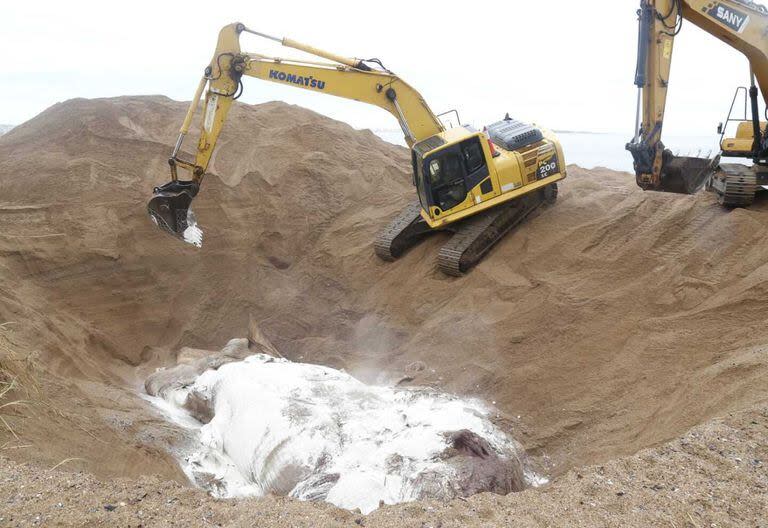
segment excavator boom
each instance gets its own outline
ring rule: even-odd
[[[397,118],[409,146],[444,131],[444,127],[418,92],[393,73],[385,69],[377,59],[367,61],[344,57],[303,44],[291,39],[275,37],[254,31],[239,23],[224,26],[220,32],[216,52],[199,83],[181,128],[178,139],[169,161],[172,181],[154,189],[154,195],[147,206],[150,216],[160,228],[175,237],[185,240],[185,232],[194,224],[189,212],[192,201],[198,193],[232,103],[238,98],[242,90],[242,76],[248,76],[272,82],[368,103],[385,109]],[[239,38],[242,33],[249,33],[279,42],[284,46],[299,50],[333,62],[316,62],[269,57],[259,54],[241,52]],[[203,92],[205,92],[201,133],[193,161],[180,158],[180,152],[198,108]],[[189,173],[189,179],[179,179],[179,168]],[[192,237],[196,244],[199,234]]]

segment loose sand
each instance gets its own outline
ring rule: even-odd
[[[155,478],[96,481],[90,474],[41,470],[39,466],[21,465],[0,457],[0,522],[10,526],[48,525],[171,526],[314,527],[359,526],[387,528],[396,527],[445,528],[507,526],[522,527],[644,527],[655,526],[689,528],[714,527],[767,527],[766,512],[768,488],[768,409],[765,405],[746,412],[737,413],[695,428],[679,440],[617,460],[568,472],[548,487],[502,496],[485,494],[447,503],[423,502],[384,507],[365,517],[321,502],[304,503],[279,497],[218,502],[199,490]]]
[[[721,474],[719,463],[711,462],[705,442],[683,453],[656,450],[610,462],[675,438],[709,419],[751,406],[767,398],[766,315],[768,206],[763,200],[748,210],[723,211],[707,193],[695,197],[642,193],[628,174],[570,167],[557,205],[539,214],[502,242],[467,278],[451,279],[437,272],[434,260],[443,235],[435,236],[392,265],[378,261],[370,248],[374,235],[412,196],[407,151],[301,108],[278,103],[234,107],[208,180],[194,207],[207,238],[201,251],[161,235],[145,216],[144,203],[152,187],[168,178],[166,160],[185,106],[162,97],[129,97],[104,100],[74,100],[59,104],[0,138],[0,323],[11,322],[1,328],[0,369],[27,381],[3,395],[3,401],[28,400],[33,403],[0,409],[18,439],[0,422],[0,455],[36,466],[5,462],[3,478],[23,477],[29,486],[59,486],[75,477],[42,471],[68,458],[62,468],[85,470],[100,478],[156,475],[160,478],[103,485],[104,494],[143,487],[149,493],[178,494],[189,499],[187,514],[170,509],[174,519],[202,519],[207,508],[235,513],[240,507],[207,501],[200,493],[159,481],[184,479],[167,450],[182,438],[137,396],[147,375],[157,367],[175,364],[179,348],[218,349],[231,338],[246,335],[250,317],[288,359],[343,368],[366,382],[395,383],[408,376],[412,385],[425,385],[495,403],[503,422],[556,481],[550,488],[505,498],[487,497],[434,510],[415,505],[383,510],[375,515],[419,515],[430,523],[464,518],[489,525],[528,515],[533,523],[558,516],[563,526],[632,512],[613,487],[594,511],[555,502],[568,497],[599,495],[599,469],[588,470],[583,481],[568,469],[604,463],[613,481],[683,487],[681,480],[711,478],[719,486],[711,498],[693,493],[683,502],[728,515],[722,497],[737,497],[750,486],[751,494],[734,507],[745,520],[765,501],[765,465],[758,465],[754,482]],[[327,507],[272,499],[247,506],[266,515],[321,515],[351,523],[355,518]],[[677,498],[636,485],[638,501],[646,501],[645,519],[655,507],[672,508]],[[12,493],[27,493],[4,484],[1,504],[18,519],[28,514]],[[95,520],[107,495],[88,494],[78,512]],[[760,450],[748,428],[736,428],[734,439],[745,453]],[[692,505],[690,522],[681,509],[669,514],[676,524],[705,525]],[[71,498],[99,486],[88,477],[76,476],[83,487],[60,493]],[[704,429],[719,432],[720,421]]]

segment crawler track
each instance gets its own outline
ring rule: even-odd
[[[756,174],[751,168],[738,164],[721,164],[720,169],[712,178],[711,187],[717,196],[718,202],[722,205],[729,207],[737,207],[748,206],[753,203],[758,187]]]
[[[547,194],[543,191],[534,192],[484,213],[469,218],[459,225],[450,241],[441,248],[438,255],[438,267],[443,273],[453,276],[460,276],[467,272],[479,262],[491,248],[511,230],[518,225],[543,204],[556,198],[556,191],[552,190]]]
[[[474,267],[497,242],[543,204],[553,204],[557,198],[557,184],[552,184],[536,192],[533,192],[483,213],[478,214],[440,229],[431,229],[420,215],[421,207],[419,202],[413,202],[402,211],[378,236],[374,243],[374,251],[379,258],[386,261],[394,261],[425,236],[438,231],[452,232],[453,236],[439,251],[437,261],[438,267],[443,273],[453,276],[461,276]]]
[[[419,202],[415,201],[402,210],[399,214],[377,237],[374,243],[375,254],[384,261],[393,261],[400,257],[405,251],[414,245],[423,237],[432,232],[428,225],[420,216],[421,207]]]

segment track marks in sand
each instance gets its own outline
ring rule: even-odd
[[[728,213],[714,203],[702,208],[696,208],[677,221],[678,228],[673,233],[669,240],[653,248],[651,252],[655,257],[665,260],[679,260],[693,251],[700,246],[703,236],[711,223]]]

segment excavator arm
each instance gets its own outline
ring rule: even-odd
[[[187,228],[195,228],[190,206],[199,189],[232,104],[242,93],[242,78],[246,76],[375,105],[384,109],[397,118],[409,146],[444,131],[444,127],[418,92],[389,70],[385,69],[377,59],[363,60],[344,57],[323,51],[287,38],[278,38],[251,30],[238,22],[224,27],[220,32],[216,52],[200,81],[181,128],[180,133],[170,159],[171,181],[154,189],[154,196],[147,205],[150,215],[163,230],[174,236],[199,245],[201,233],[189,233]],[[239,40],[242,33],[248,33],[279,42],[284,46],[300,50],[331,62],[318,62],[277,58],[241,51]],[[204,96],[200,135],[193,160],[184,160],[179,156],[184,139],[188,133],[204,92]],[[189,179],[179,179],[179,168],[189,174]]]
[[[764,97],[768,92],[768,12],[764,7],[747,0],[641,0],[639,19],[638,54],[635,84],[638,88],[638,105],[635,137],[626,147],[633,155],[637,182],[642,189],[691,194],[699,190],[717,167],[719,160],[674,156],[664,145],[661,139],[674,43],[684,21],[690,22],[744,54],[750,63],[752,84],[751,91],[754,142],[751,154],[755,158],[764,157],[763,135],[759,127],[757,82]],[[713,64],[712,74],[717,75],[717,67]]]

